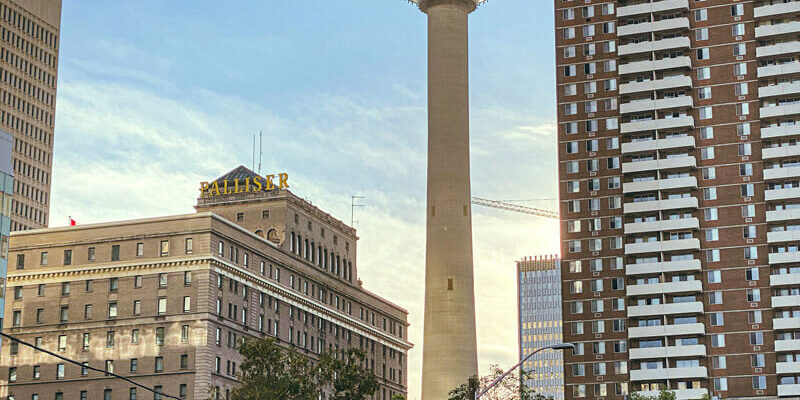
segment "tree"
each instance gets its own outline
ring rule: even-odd
[[[629,397],[630,400],[676,400],[676,395],[673,391],[665,390],[661,390],[657,396],[648,396],[642,395],[636,392],[632,393]]]
[[[309,359],[293,350],[286,349],[276,344],[274,338],[264,338],[244,341],[238,349],[243,358],[238,377],[242,385],[231,392],[231,400],[317,400],[319,391],[317,383],[318,377],[318,368],[312,365]]]
[[[321,373],[320,378],[321,385],[331,388],[332,400],[363,400],[375,394],[379,387],[377,379],[373,373],[362,366],[366,357],[366,353],[360,349],[350,348],[337,353],[329,351],[321,356],[319,363]]]
[[[488,392],[480,397],[481,400],[548,400],[545,396],[535,393],[532,389],[520,383],[529,378],[531,372],[522,372],[516,371],[511,373],[504,378]],[[480,378],[470,378],[468,382],[452,390],[449,394],[448,400],[473,400],[475,396],[475,391],[484,389],[493,382],[501,377],[504,372],[498,365],[491,365],[489,374]]]
[[[391,400],[406,400],[406,397],[400,394],[394,394],[396,395],[392,396]]]

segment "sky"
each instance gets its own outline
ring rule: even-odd
[[[349,224],[351,195],[366,197],[356,214],[359,243],[359,274],[366,287],[409,310],[409,338],[415,345],[408,358],[409,399],[420,399],[424,270],[426,138],[426,17],[405,0],[337,1],[152,1],[118,2],[83,0],[64,2],[62,16],[50,226],[66,226],[70,216],[80,224],[193,212],[200,182],[210,180],[242,164],[252,166],[253,133],[263,132],[262,173],[289,172],[293,192]],[[557,197],[557,170],[554,39],[552,2],[535,0],[493,0],[481,6],[470,18],[471,171],[473,196],[499,200],[550,199]],[[508,367],[518,359],[515,261],[531,255],[558,253],[558,221],[475,206],[473,223],[479,362],[482,373],[493,363]],[[555,210],[555,200],[540,200],[519,204]]]

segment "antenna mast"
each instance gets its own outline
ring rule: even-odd
[[[261,170],[261,165],[263,148],[263,144],[262,131],[260,131],[259,134],[259,155],[258,159],[259,159],[257,172],[260,174]]]
[[[359,222],[354,219],[354,212],[356,207],[362,207],[365,205],[361,204],[356,204],[357,200],[362,199],[366,198],[365,197],[356,195],[352,195],[354,196],[351,196],[351,227],[355,227],[355,223]]]

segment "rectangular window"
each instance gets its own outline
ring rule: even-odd
[[[71,265],[72,263],[72,250],[64,250],[64,265]]]
[[[141,257],[143,256],[144,248],[144,244],[142,243],[137,243],[136,246],[136,255],[137,257]]]
[[[112,245],[111,252],[111,261],[118,261],[120,258],[120,245]]]

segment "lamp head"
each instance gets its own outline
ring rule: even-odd
[[[575,345],[571,343],[562,343],[551,346],[552,349],[557,350],[571,350],[575,348]]]

